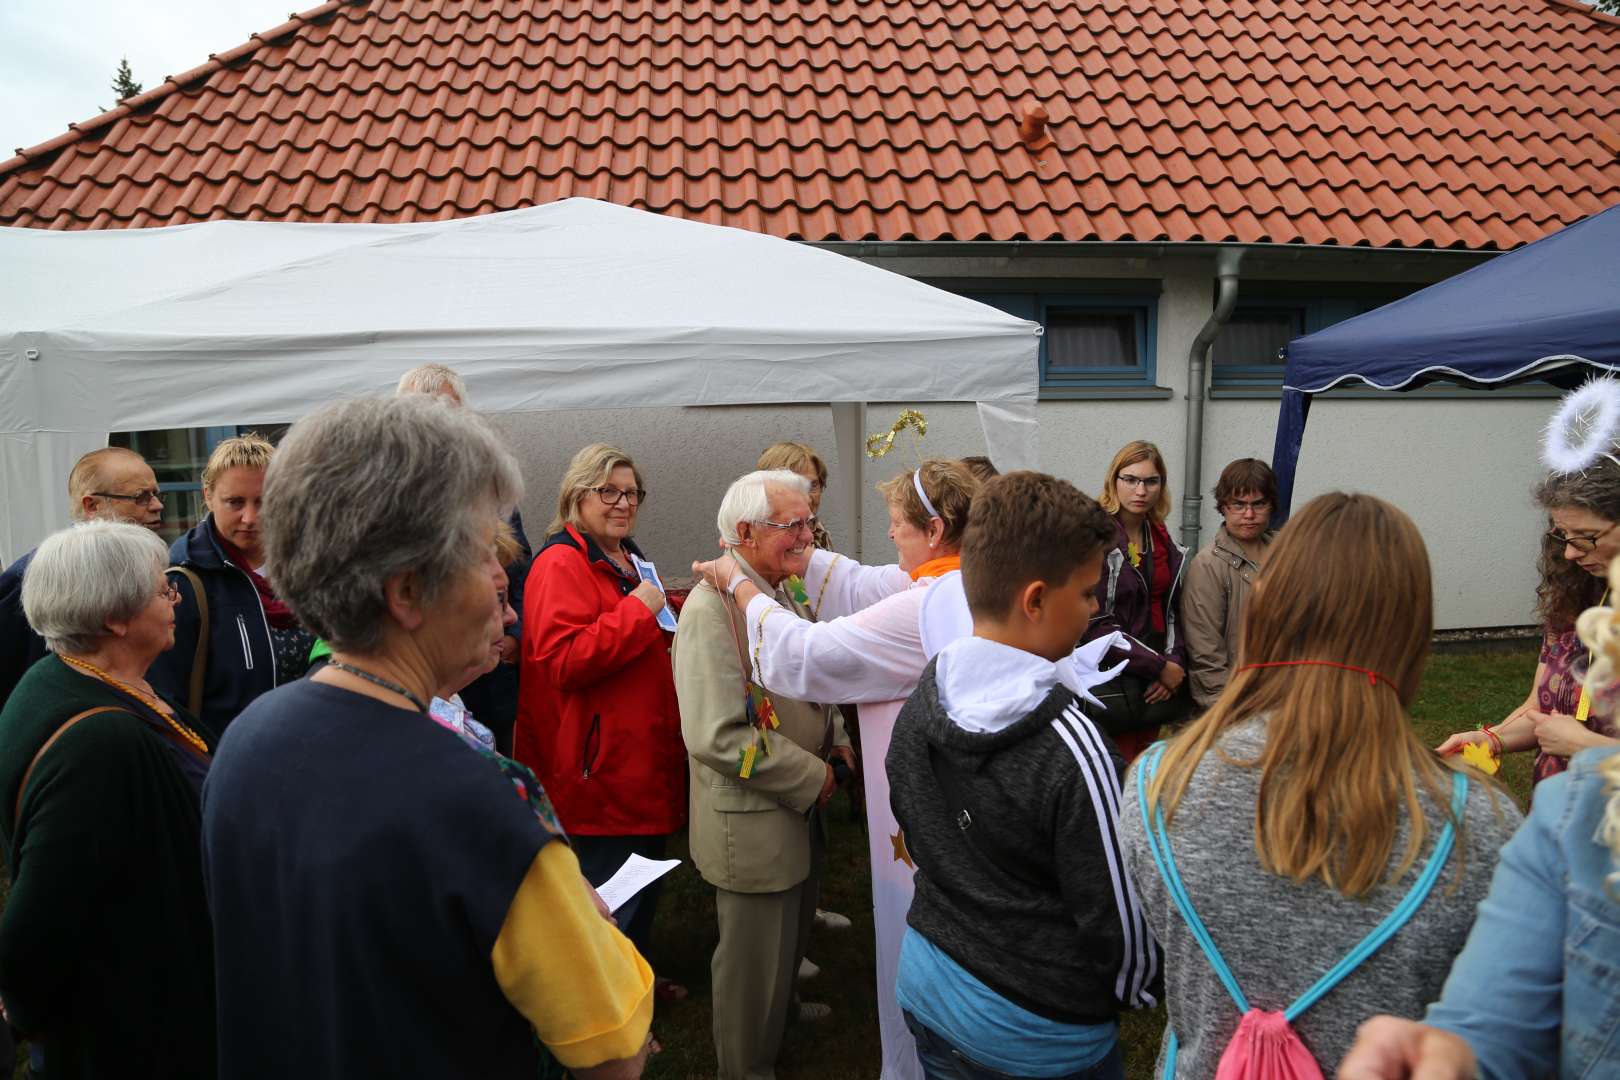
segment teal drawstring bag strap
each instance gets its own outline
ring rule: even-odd
[[[1433,852],[1407,895],[1371,932],[1280,1014],[1282,1025],[1277,1025],[1272,1013],[1273,1045],[1259,1054],[1239,1043],[1251,1018],[1266,1017],[1250,1005],[1187,894],[1171,851],[1161,806],[1148,810],[1147,785],[1155,773],[1166,744],[1160,741],[1143,754],[1136,775],[1137,797],[1147,843],[1169,896],[1244,1020],[1222,1057],[1216,1080],[1249,1076],[1321,1076],[1320,1070],[1290,1025],[1386,943],[1422,905],[1439,878],[1455,844],[1455,823],[1462,820],[1467,798],[1467,778],[1460,772],[1453,775],[1451,807],[1452,819],[1444,826]],[[1172,1030],[1166,1049],[1163,1077],[1175,1077],[1179,1041]]]

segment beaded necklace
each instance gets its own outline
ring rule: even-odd
[[[423,702],[420,697],[402,685],[349,664],[332,659],[327,662],[329,667],[347,673],[404,697],[410,701],[420,713],[428,713],[429,709]]]
[[[186,725],[178,721],[166,705],[154,695],[149,695],[130,685],[119,680],[99,667],[74,657],[58,653],[61,660],[70,666],[133,697],[162,717],[180,737],[200,754],[207,758],[210,752],[204,739]]]

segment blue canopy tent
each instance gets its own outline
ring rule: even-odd
[[[1303,433],[1313,395],[1352,380],[1389,391],[1408,391],[1440,378],[1488,388],[1536,378],[1571,388],[1596,370],[1620,371],[1620,208],[1619,204],[1553,234],[1395,302],[1290,342],[1284,350],[1286,368],[1272,464],[1279,483],[1279,522],[1290,508]]]

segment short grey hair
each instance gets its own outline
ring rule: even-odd
[[[168,549],[161,539],[147,528],[123,522],[97,519],[79,523],[50,535],[39,545],[25,571],[22,589],[23,610],[28,623],[54,653],[78,653],[95,651],[98,640],[107,634],[106,623],[134,618],[154,599],[157,582],[168,564]]]
[[[730,485],[721,502],[717,517],[717,524],[723,544],[730,548],[740,543],[736,527],[739,522],[765,520],[770,512],[769,492],[773,489],[793,491],[808,498],[810,481],[800,475],[787,469],[755,470],[742,476]]]
[[[411,394],[390,398],[353,400],[327,405],[291,426],[266,474],[263,509],[265,549],[272,585],[303,624],[337,649],[365,654],[378,648],[387,614],[385,582],[401,574],[413,575],[427,602],[470,565],[491,556],[492,529],[522,496],[523,483],[517,462],[481,417],[434,397]]]
[[[447,391],[455,396],[456,401],[463,405],[467,404],[468,396],[464,381],[454,369],[445,364],[437,362],[428,362],[408,370],[401,376],[396,389],[396,395],[416,394],[439,395]]]

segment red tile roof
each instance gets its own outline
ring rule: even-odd
[[[477,214],[579,195],[800,239],[1208,241],[1509,248],[1620,201],[1620,22],[1565,0],[1099,0],[378,0],[338,0],[308,12],[0,166],[0,223],[49,228],[139,227],[212,219],[411,221]]]

